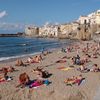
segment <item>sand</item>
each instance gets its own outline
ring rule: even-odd
[[[8,82],[4,82],[0,83],[0,100],[94,100],[94,97],[95,96],[97,91],[100,86],[99,87],[100,79],[100,72],[94,72],[82,73],[76,70],[79,66],[75,65],[74,64],[74,69],[73,69],[66,71],[59,70],[58,67],[68,67],[72,65],[73,65],[70,58],[71,57],[76,55],[77,51],[74,51],[69,53],[65,53],[61,52],[61,49],[56,49],[58,50],[55,50],[51,53],[45,56],[42,56],[44,60],[39,63],[37,63],[31,64],[25,67],[20,66],[20,67],[15,66],[15,60],[6,61],[4,62],[0,62],[0,67],[3,67],[9,65],[13,66],[17,71],[10,73],[8,73],[8,75],[13,77],[13,80],[12,80]],[[26,72],[29,76],[31,80],[34,80],[36,77],[36,75],[31,72],[32,69],[38,67],[36,66],[41,66],[46,70],[53,74],[47,79],[52,83],[47,86],[43,85],[37,88],[32,88],[30,89],[29,87],[21,88],[16,88],[16,85],[18,85],[18,78],[21,73]],[[64,83],[64,80],[69,77],[80,75],[81,73],[82,75],[85,79],[78,87],[78,85],[68,86]],[[91,62],[87,63],[87,65],[90,65],[96,63],[100,66],[100,57],[99,55],[97,59],[91,58]],[[64,63],[54,63],[58,60],[67,55],[68,59],[65,59],[68,61]],[[25,62],[27,58],[27,57],[25,58],[20,58]],[[84,46],[85,42],[83,44],[77,43],[81,46],[80,47]],[[81,56],[82,58],[82,54],[80,50],[79,53]],[[99,100],[100,99],[95,99],[95,100]],[[91,43],[93,43],[92,41]]]

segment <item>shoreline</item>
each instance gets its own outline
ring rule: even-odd
[[[26,54],[19,55],[6,57],[2,57],[0,58],[0,62],[3,62],[13,60],[13,61],[19,58],[25,58],[23,57],[33,56],[37,54],[40,54],[42,52],[40,51],[38,52],[37,52]],[[71,46],[69,45],[73,43],[74,44],[80,41],[74,40],[72,39],[71,41],[66,44],[63,44],[62,47]],[[46,50],[50,51],[62,48],[60,47],[53,48],[55,47],[51,48],[50,50],[50,48]],[[62,39],[59,40],[62,41]]]
[[[30,56],[35,56],[43,53],[40,52],[36,52],[34,53],[28,54],[16,56],[6,57],[1,57],[5,59],[1,60],[0,59],[0,63],[4,62],[2,63],[7,62],[11,62],[16,60],[17,59],[21,59],[26,58]],[[60,48],[59,47],[57,48],[48,49],[47,51],[49,51],[53,52],[59,50]]]

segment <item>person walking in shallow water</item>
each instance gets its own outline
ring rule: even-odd
[[[44,46],[41,51],[42,54],[44,54]]]

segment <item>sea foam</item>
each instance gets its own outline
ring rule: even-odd
[[[40,54],[42,52],[38,52],[34,53],[28,54],[15,56],[7,57],[2,57],[1,56],[0,61],[4,61],[7,60],[20,58],[30,56]]]

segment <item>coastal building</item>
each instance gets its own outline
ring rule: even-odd
[[[88,16],[91,22],[91,24],[100,24],[100,10],[97,10],[97,11],[90,14]]]
[[[75,33],[77,32],[77,28],[79,27],[79,23],[75,21],[76,22],[73,22],[71,23],[72,27],[72,32]]]
[[[78,29],[77,34],[78,38],[83,39],[83,40],[92,38],[93,34],[98,33],[96,32],[100,33],[100,10],[98,10],[86,16],[80,16],[78,20],[77,21],[80,25]]]
[[[26,27],[25,30],[25,35],[28,36],[35,36],[39,35],[39,28],[37,27]]]
[[[78,20],[78,23],[83,24],[89,23],[90,21],[89,17],[87,16],[80,16]]]
[[[100,24],[100,10],[97,10],[95,13],[96,19],[95,17],[95,22],[98,24]]]
[[[40,27],[39,32],[39,36],[50,37],[57,37],[58,35],[58,27],[60,26],[56,25],[46,24],[42,27]]]
[[[64,24],[60,25],[60,27],[61,35],[64,36],[68,37],[68,34],[72,32],[72,26],[69,22],[68,24]]]
[[[66,34],[66,35],[71,32],[72,29],[71,24],[62,24],[60,27],[60,29],[62,34]]]
[[[91,28],[86,25],[88,24],[80,24],[77,30],[77,38],[83,40],[87,40],[91,39],[91,33],[92,35],[91,31]]]
[[[91,23],[89,24],[91,25],[96,24],[100,24],[100,10],[98,10],[86,16],[80,16],[78,20],[76,21],[79,22],[81,24]]]
[[[90,39],[93,35],[95,33],[100,33],[100,10],[98,10],[86,16],[80,16],[79,19],[73,22],[64,24],[59,24],[61,25],[56,24],[52,24],[48,23],[44,24],[44,26],[40,27],[39,28],[35,26],[33,27],[26,27],[25,30],[25,35],[29,36],[33,36],[46,37],[52,37],[56,38],[54,37],[63,38],[76,38],[86,40],[86,39]]]
[[[73,23],[62,24],[60,27],[61,35],[60,33],[61,37],[70,38],[76,35],[77,33],[77,28],[79,27],[79,23],[77,22],[71,22]]]

